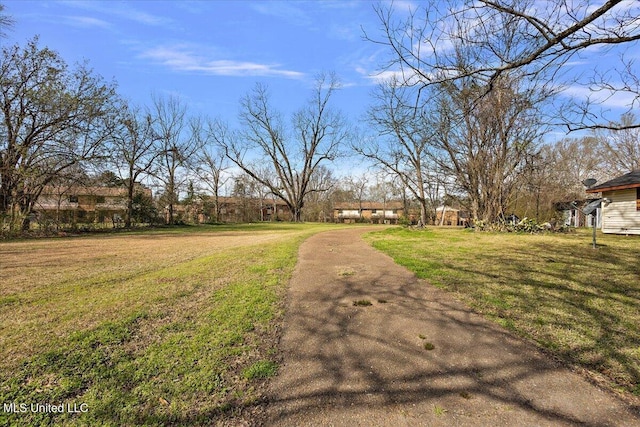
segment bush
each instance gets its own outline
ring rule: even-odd
[[[405,228],[410,226],[411,224],[411,223],[410,219],[406,216],[401,216],[398,220],[398,224]]]
[[[525,217],[517,223],[509,224],[503,221],[499,222],[491,223],[481,220],[474,220],[472,226],[475,230],[480,231],[508,232],[525,233],[536,234],[550,231],[553,232],[568,232],[567,228],[563,225],[560,226],[547,222],[540,224],[536,220]]]

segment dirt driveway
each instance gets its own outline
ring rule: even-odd
[[[284,360],[279,374],[271,383],[266,425],[279,426],[553,426],[576,425],[599,426],[640,426],[640,410],[599,389],[580,376],[561,366],[510,333],[474,314],[447,294],[429,285],[369,246],[360,237],[367,230],[359,228],[321,233],[307,240],[301,247],[299,261],[290,286],[282,346]],[[370,306],[355,306],[355,301],[370,301]]]

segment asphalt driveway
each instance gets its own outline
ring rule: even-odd
[[[301,246],[299,261],[290,285],[281,347],[283,359],[281,369],[270,385],[265,425],[282,426],[499,426],[640,426],[640,409],[597,387],[499,326],[482,318],[444,292],[434,288],[365,243],[360,237],[367,229],[355,228],[314,235]]]

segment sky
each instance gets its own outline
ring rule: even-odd
[[[364,32],[377,38],[382,35],[380,22],[374,10],[379,1],[361,0],[262,1],[254,0],[164,1],[142,0],[133,1],[63,0],[54,1],[0,0],[5,6],[5,13],[16,21],[3,43],[22,43],[39,34],[40,45],[56,50],[69,65],[87,60],[96,73],[117,83],[119,94],[137,106],[151,105],[152,95],[177,95],[187,104],[190,113],[226,120],[233,126],[239,111],[239,100],[259,82],[269,86],[273,105],[286,116],[302,107],[310,95],[316,75],[322,72],[336,72],[344,87],[332,99],[334,108],[341,110],[353,123],[362,123],[365,112],[372,102],[371,93],[389,53],[385,47],[363,39]],[[399,16],[420,5],[420,1],[396,0],[393,4]],[[590,67],[608,61],[596,51],[593,58],[582,57],[584,66]],[[588,90],[584,87],[570,87],[565,94],[578,96]],[[613,109],[620,107],[620,98],[607,99]]]
[[[178,95],[188,106],[190,112],[232,121],[237,117],[240,99],[259,82],[269,86],[274,106],[287,114],[303,106],[310,95],[316,76],[322,72],[336,72],[344,87],[336,94],[334,106],[356,121],[370,104],[369,95],[375,84],[375,74],[383,60],[384,52],[380,47],[363,40],[363,28],[374,33],[379,26],[371,1],[205,1],[51,1],[3,0],[6,14],[15,20],[14,28],[8,32],[8,41],[22,43],[39,34],[40,45],[56,50],[69,65],[86,59],[96,73],[117,83],[119,93],[137,105],[150,105],[152,95]]]

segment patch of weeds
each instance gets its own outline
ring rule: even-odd
[[[463,391],[459,393],[460,396],[465,399],[471,399],[472,397],[472,396],[469,392],[465,391]]]
[[[378,301],[377,299],[378,303],[385,304],[388,302],[386,299],[378,299]]]
[[[247,368],[243,370],[242,375],[245,379],[250,380],[262,378],[267,378],[271,377],[276,374],[278,369],[278,365],[272,361],[264,360],[256,362]]]
[[[356,273],[354,270],[350,269],[343,269],[338,272],[338,276],[343,277],[347,277],[355,275]]]
[[[18,297],[14,296],[8,296],[4,297],[0,297],[0,306],[7,305],[7,306],[10,305],[18,303],[20,300]]]
[[[513,319],[500,317],[492,316],[488,316],[490,317],[499,324],[506,329],[507,329],[511,331],[516,331],[518,330],[515,325],[515,323]]]
[[[447,409],[441,407],[437,405],[434,405],[434,414],[437,416],[443,416],[447,411],[448,413]]]
[[[353,302],[353,305],[356,306],[372,306],[372,303],[368,300],[364,299],[362,300],[358,300]]]
[[[430,351],[435,349],[435,348],[434,344],[430,342],[426,342],[424,345],[424,349]]]
[[[419,334],[418,337],[423,340],[426,339],[426,336],[422,334]]]

